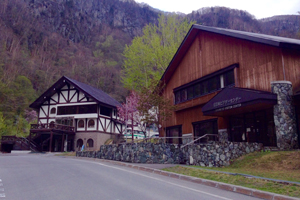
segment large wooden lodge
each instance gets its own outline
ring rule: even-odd
[[[80,150],[83,145],[85,146],[85,150],[99,150],[106,140],[111,139],[118,140],[123,128],[125,128],[122,122],[118,120],[117,113],[117,107],[121,104],[101,90],[64,76],[52,86],[30,105],[30,107],[38,111],[38,123],[31,125],[29,140],[39,147],[39,151],[48,151],[52,152],[61,151],[69,151]]]
[[[208,27],[199,25],[193,25],[160,80],[166,84],[162,95],[172,101],[177,107],[168,121],[162,123],[162,130],[159,136],[174,137],[180,137],[191,136],[195,139],[206,134],[215,134],[221,141],[248,142],[260,142],[265,146],[276,147],[280,149],[291,149],[299,147],[300,107],[300,40],[219,28]],[[173,139],[173,142],[182,143],[182,139]]]

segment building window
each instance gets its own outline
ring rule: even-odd
[[[93,139],[88,139],[87,142],[87,147],[93,147],[94,146],[93,142],[94,144]]]
[[[216,91],[221,89],[221,88],[233,86],[235,84],[234,77],[234,69],[232,69],[225,72],[210,76],[211,77],[205,77],[205,79],[201,78],[188,84],[185,86],[181,86],[180,89],[175,89],[174,93],[175,99],[175,104],[176,104],[202,96]]]
[[[102,115],[109,116],[110,118],[112,110],[113,109],[104,106],[100,106],[100,114]]]
[[[234,71],[232,70],[228,72],[223,75],[224,79],[224,87],[226,87],[231,86],[235,84],[234,75]]]
[[[97,105],[95,104],[91,105],[87,105],[71,106],[60,106],[59,105],[57,114],[60,115],[65,115],[80,114],[84,114],[97,113]]]
[[[195,140],[200,137],[204,136],[204,135],[208,134],[210,135],[195,142],[198,143],[207,142],[208,140],[210,141],[214,141],[218,139],[214,136],[211,135],[218,135],[218,130],[217,119],[213,119],[211,120],[207,120],[193,123],[194,137]]]
[[[74,126],[73,121],[75,119],[71,118],[56,118],[56,122],[54,123],[68,126]]]
[[[181,102],[180,97],[180,91],[179,91],[175,93],[175,104],[177,104]]]
[[[88,122],[88,128],[94,128],[95,127],[95,123],[94,119],[90,119]]]
[[[56,114],[56,108],[53,107],[52,109],[51,107],[50,114]]]
[[[167,137],[166,141],[167,143],[178,144],[182,144],[182,135],[181,126],[175,126],[173,127],[167,127],[166,130],[166,137]]]
[[[78,128],[84,128],[84,119],[83,121],[82,119],[78,121]]]
[[[76,144],[77,148],[81,148],[83,144],[83,140],[82,139],[78,139],[77,142],[77,146]]]

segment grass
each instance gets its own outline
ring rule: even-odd
[[[164,169],[168,171],[186,175],[222,182],[256,189],[295,197],[300,197],[300,184],[286,184],[254,178],[248,178],[238,175],[234,176],[205,170],[206,169],[211,169],[221,171],[245,174],[270,178],[289,181],[300,182],[300,151],[292,151],[288,152],[256,152],[242,157],[232,162],[231,166],[219,168],[191,167],[193,168],[180,166]]]
[[[55,156],[76,156],[76,152],[61,152],[63,153],[55,154]]]

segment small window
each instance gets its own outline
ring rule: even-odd
[[[232,70],[228,72],[223,75],[224,79],[224,85],[225,87],[230,86],[235,84],[234,75],[234,71]]]
[[[84,119],[83,121],[82,119],[78,121],[78,128],[84,128]]]
[[[215,76],[217,77],[214,77],[210,79],[209,78],[208,92],[211,92],[219,89],[220,87],[221,89],[220,80],[220,76]]]
[[[56,108],[52,107],[54,108],[51,108],[50,114],[56,114]]]
[[[208,81],[206,80],[207,81],[203,81],[201,84],[201,95],[203,95],[207,93],[208,93]]]
[[[175,93],[175,104],[181,103],[180,102],[180,91],[179,91]]]
[[[194,85],[194,97],[197,97],[201,95],[201,87],[200,83],[196,83],[198,84]]]
[[[194,97],[193,90],[193,86],[192,86],[188,88],[187,91],[187,95],[188,99],[192,99]]]
[[[181,98],[181,102],[188,100],[187,99],[187,89],[182,89],[184,90],[181,90],[180,94]]]
[[[94,119],[90,119],[88,122],[88,128],[94,128],[95,127],[95,123]]]
[[[93,139],[88,139],[87,142],[87,147],[93,147],[94,145],[93,146],[93,142],[94,144]]]

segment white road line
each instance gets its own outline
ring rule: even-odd
[[[4,193],[0,193],[0,198],[5,198],[5,194]]]
[[[80,161],[85,162],[92,163],[107,167],[116,169],[130,173],[138,175],[152,179],[167,183],[175,186],[179,187],[196,192],[204,194],[215,197],[220,199],[229,200],[233,200],[228,198],[227,198],[217,195],[216,195],[206,192],[199,190],[194,189],[180,185],[167,181],[157,178],[149,176],[135,172],[131,171],[121,168],[113,166],[100,163],[91,162],[82,160],[77,160]]]

